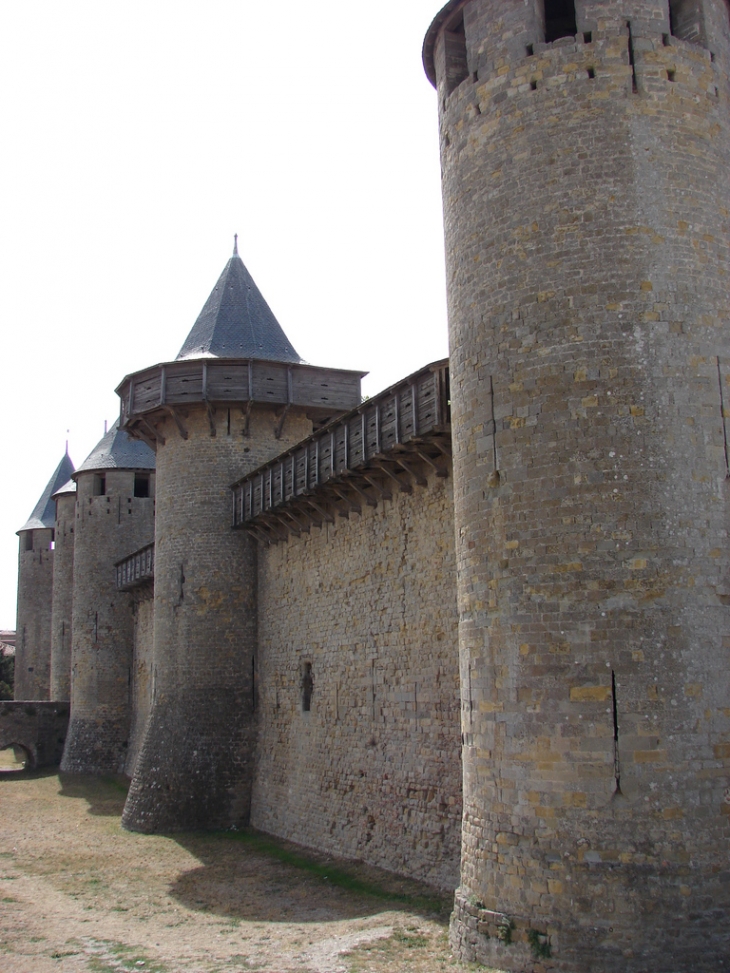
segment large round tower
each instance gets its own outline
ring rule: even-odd
[[[52,498],[56,505],[54,558],[53,567],[51,639],[50,700],[70,701],[73,588],[74,541],[76,502],[76,483],[70,480],[55,492]]]
[[[729,17],[726,0],[454,0],[439,13],[426,38],[423,59],[439,99],[448,286],[463,727],[464,815],[461,889],[457,891],[452,936],[461,956],[520,971],[535,961],[563,970],[727,970],[730,953],[728,842],[730,831],[730,546],[728,540],[730,353]]]
[[[19,537],[19,555],[15,673],[15,700],[48,700],[51,696],[51,666],[52,598],[54,571],[54,549],[55,503],[52,498],[55,493],[69,478],[74,468],[67,452],[55,470],[26,524],[17,532]]]
[[[123,816],[123,825],[135,830],[152,831],[240,825],[248,822],[255,739],[256,604],[255,541],[231,530],[231,483],[305,437],[316,423],[359,403],[360,374],[316,368],[302,363],[235,250],[175,361],[131,375],[119,386],[124,427],[156,448],[158,488],[154,564],[154,636],[151,714]]]
[[[73,476],[77,487],[74,544],[71,672],[71,715],[61,767],[62,771],[82,773],[124,772],[131,718],[131,680],[133,657],[133,600],[130,592],[117,590],[114,563],[152,540],[154,531],[154,455],[146,444],[130,439],[116,422]]]

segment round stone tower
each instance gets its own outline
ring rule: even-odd
[[[447,260],[462,699],[464,809],[461,889],[457,891],[451,938],[462,957],[520,971],[537,962],[562,971],[727,970],[730,953],[728,838],[730,831],[730,546],[727,542],[730,398],[730,180],[730,25],[726,0],[453,0],[437,15],[424,44],[425,69],[438,90]]]
[[[73,584],[74,539],[76,499],[76,483],[70,479],[52,497],[56,504],[55,541],[53,560],[50,690],[50,699],[60,701],[70,701]]]
[[[73,476],[77,487],[74,542],[71,672],[71,716],[60,770],[67,772],[86,773],[123,772],[128,744],[131,715],[131,680],[133,645],[133,601],[130,592],[117,590],[114,563],[152,541],[154,530],[154,455],[146,444],[130,439],[116,422]]]
[[[123,816],[125,827],[145,831],[227,827],[248,823],[256,727],[255,700],[256,633],[256,542],[231,530],[231,483],[308,435],[313,424],[359,403],[360,374],[315,368],[302,363],[238,255],[234,251],[176,360],[127,377],[119,388],[124,426],[156,447],[158,498],[155,538],[153,686],[151,714]]]
[[[74,468],[67,452],[59,464],[25,525],[19,531],[19,555],[15,673],[14,695],[16,700],[48,700],[51,696],[51,666],[52,596],[54,572],[54,546],[55,504],[52,498],[56,491],[68,480]]]

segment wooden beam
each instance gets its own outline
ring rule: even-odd
[[[392,500],[392,496],[391,492],[378,483],[376,479],[364,471],[363,471],[361,475],[382,497],[384,499]]]
[[[215,437],[217,432],[215,422],[215,409],[211,405],[206,398],[205,402],[211,437]]]
[[[379,469],[380,469],[398,485],[401,492],[408,493],[412,493],[412,488],[410,484],[407,484],[400,480],[392,470],[388,469],[386,465],[382,461],[376,464]]]
[[[181,437],[184,441],[188,439],[188,432],[183,424],[179,414],[178,414],[177,410],[170,406],[165,406],[163,410],[174,419]]]
[[[329,512],[322,507],[315,501],[310,497],[302,498],[308,504],[318,511],[325,521],[333,524],[335,523],[334,519]]]
[[[361,505],[355,502],[350,498],[346,494],[338,485],[332,483],[331,487],[342,499],[348,506],[351,511],[361,514],[362,510]]]
[[[254,402],[252,398],[247,403],[246,408],[241,410],[244,418],[244,426],[242,435],[245,437],[249,437],[250,433],[250,418],[252,409]]]
[[[355,481],[355,477],[359,474],[352,474],[347,480],[347,485],[352,489],[365,501],[367,505],[374,508],[377,507],[377,500],[367,495],[359,486]]]
[[[155,440],[157,444],[164,446],[166,441],[163,435],[144,417],[140,417],[140,422],[147,430],[151,437]]]
[[[395,462],[405,470],[408,474],[412,476],[415,481],[419,486],[426,487],[428,484],[427,479],[420,473],[416,471],[403,460],[400,456],[395,456]]]

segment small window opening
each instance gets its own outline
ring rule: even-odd
[[[670,0],[669,5],[670,30],[672,35],[682,40],[698,44],[703,44],[701,0]]]
[[[313,687],[312,664],[309,662],[305,662],[302,671],[302,712],[311,712],[311,702],[313,691]]]
[[[663,32],[662,37],[663,46],[668,47],[666,46],[670,46],[670,35]]]
[[[526,53],[528,57],[534,55],[534,45],[529,43],[526,47]]]
[[[466,39],[463,12],[457,21],[444,31],[445,65],[445,78],[447,94],[451,94],[461,83],[469,77]]]
[[[587,73],[588,79],[595,79],[595,70],[592,66],[587,69]]]
[[[588,31],[583,33],[583,40],[585,44],[589,44],[592,43],[592,32]]]
[[[151,495],[149,491],[150,485],[150,478],[148,474],[135,474],[134,483],[134,497],[139,498],[147,498]]]
[[[25,551],[28,552],[33,550],[33,531],[28,531],[25,535]]]
[[[531,90],[535,91],[535,89],[536,91],[538,86],[536,80],[531,80],[530,85]]]
[[[106,496],[106,480],[105,475],[100,474],[94,476],[94,495],[99,496]]]
[[[577,35],[577,26],[574,0],[545,0],[544,6],[545,20],[545,40],[549,43],[564,37]]]
[[[676,72],[673,70],[668,70],[667,73],[667,78],[669,82],[675,82],[676,80]]]

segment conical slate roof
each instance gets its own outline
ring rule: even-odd
[[[144,442],[131,439],[125,431],[119,428],[118,419],[81,465],[74,475],[74,480],[81,472],[98,471],[112,469],[155,469],[155,454]]]
[[[236,247],[179,353],[176,360],[202,357],[227,358],[246,358],[298,363],[302,360],[291,344],[239,256]]]
[[[77,492],[77,486],[73,479],[69,479],[65,484],[55,491],[52,497],[54,500],[60,496],[75,495]]]
[[[55,523],[55,504],[52,498],[59,488],[68,481],[74,471],[74,466],[67,452],[53,474],[27,522],[17,533],[27,530],[49,528],[53,528]]]

